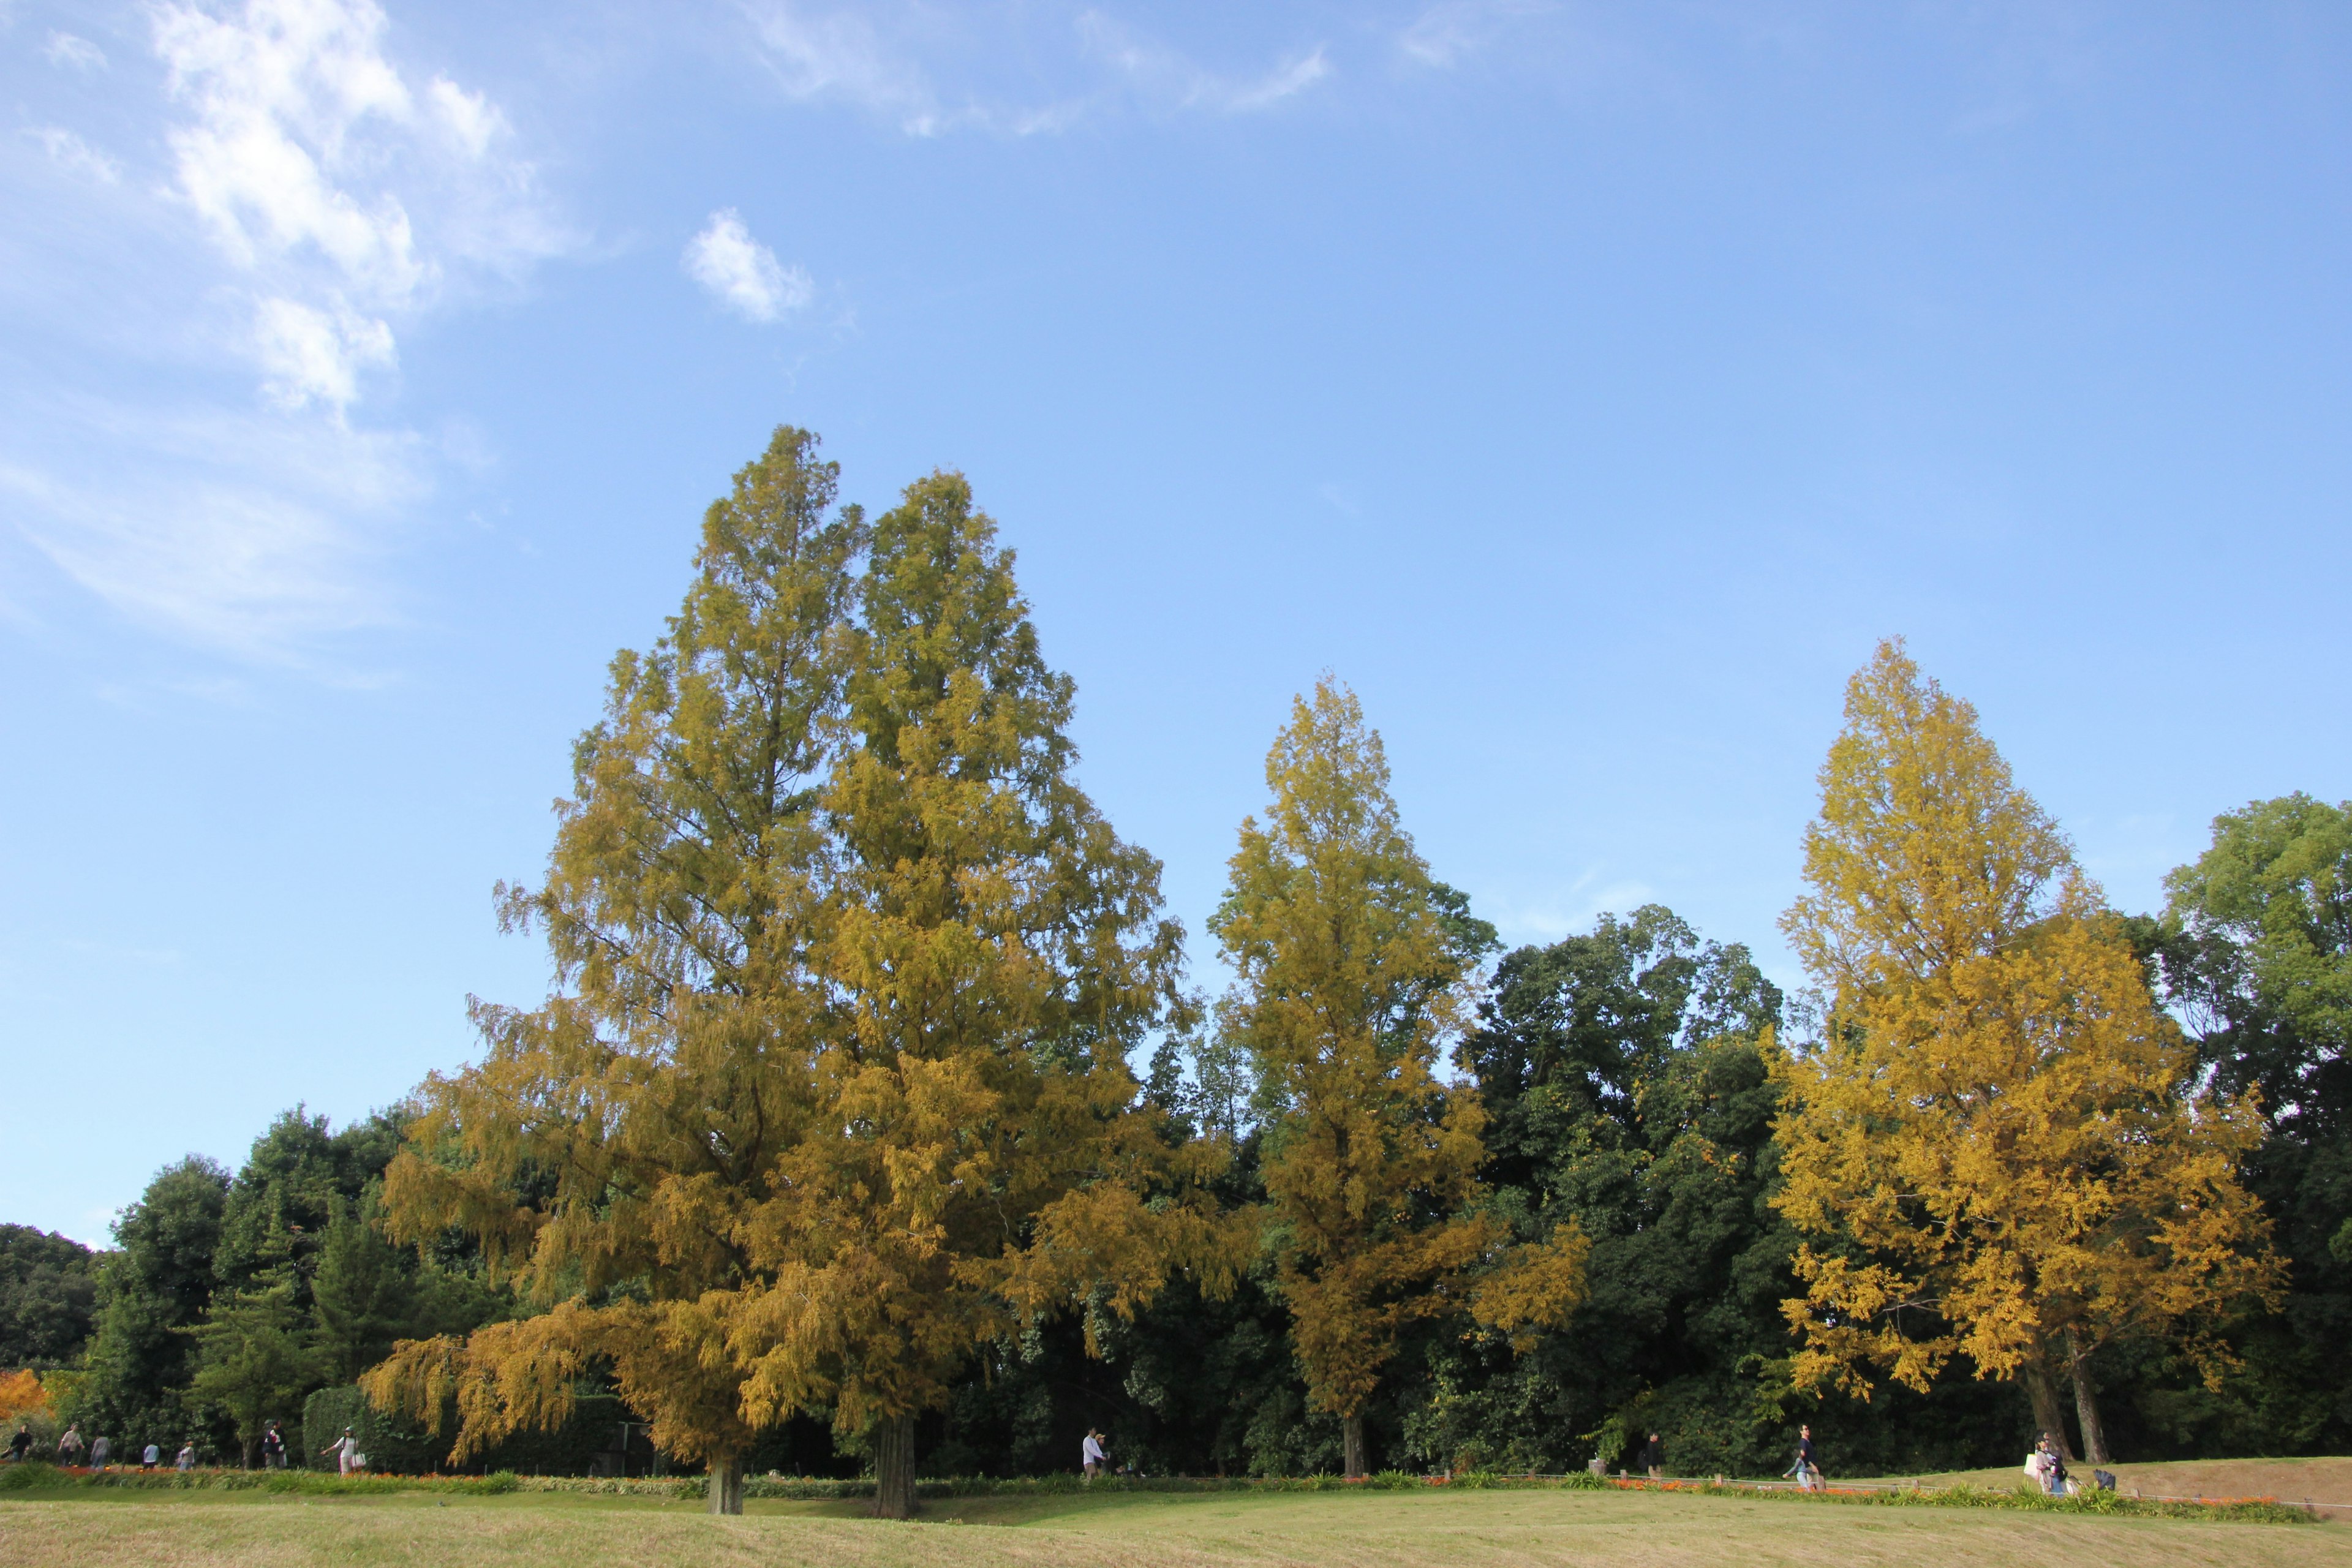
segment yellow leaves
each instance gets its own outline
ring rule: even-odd
[[[0,1372],[0,1422],[49,1414],[51,1406],[50,1397],[38,1373],[29,1369]]]
[[[1806,1342],[1794,1367],[1797,1383],[1867,1389],[1866,1365],[1922,1389],[1956,1353],[1983,1376],[2010,1377],[2064,1334],[2090,1345],[2126,1327],[2194,1338],[2194,1322],[2274,1288],[2275,1268],[2261,1255],[2265,1229],[2234,1173],[2259,1131],[2248,1108],[2198,1090],[2188,1050],[2056,829],[2012,780],[1967,705],[1947,697],[1891,643],[1849,689],[1846,729],[1824,767],[1822,813],[1806,837],[1808,892],[1783,925],[1832,999],[1826,1037],[1809,1056],[1771,1052],[1782,1095],[1783,1187],[1774,1202],[1801,1231],[1839,1239],[1839,1252],[1800,1251],[1797,1272],[1808,1293],[1785,1308]]]
[[[1455,1305],[1458,1277],[1498,1240],[1491,1219],[1454,1217],[1475,1193],[1484,1117],[1472,1090],[1441,1085],[1433,1069],[1465,1008],[1464,960],[1449,947],[1426,868],[1397,819],[1384,754],[1353,693],[1328,678],[1294,703],[1291,721],[1268,752],[1269,810],[1243,823],[1226,898],[1211,925],[1240,977],[1223,1015],[1246,1044],[1279,1113],[1269,1121],[1262,1169],[1273,1208],[1279,1279],[1314,1404],[1352,1417],[1372,1394],[1403,1324]],[[1540,1269],[1525,1279],[1532,1303]]]
[[[1516,1353],[1533,1349],[1541,1331],[1561,1329],[1586,1295],[1585,1264],[1591,1244],[1571,1219],[1558,1226],[1549,1239],[1507,1248],[1497,1262],[1473,1284],[1469,1294],[1473,1319],[1482,1327],[1504,1334]]]

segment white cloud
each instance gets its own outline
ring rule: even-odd
[[[790,0],[772,0],[748,7],[764,57],[788,95],[800,99],[837,98],[897,118],[910,134],[929,134],[939,128],[940,117],[928,79],[901,42],[885,40],[869,11],[847,9],[814,14]]]
[[[342,322],[352,308],[377,318],[357,337],[340,329],[348,367],[392,362],[373,347],[392,330],[383,317],[430,304],[455,260],[508,273],[564,248],[567,240],[538,213],[530,164],[495,155],[511,131],[489,100],[437,75],[417,94],[383,51],[387,18],[373,0],[248,0],[230,12],[171,2],[155,12],[155,48],[169,68],[172,92],[192,113],[168,133],[177,189],[236,266],[267,281],[270,300],[257,310],[256,351],[274,385],[285,386],[289,305]],[[306,383],[318,396],[341,375]],[[424,213],[430,231],[421,235],[412,208]]]
[[[1419,66],[1447,69],[1496,44],[1513,22],[1558,9],[1545,0],[1441,0],[1401,31],[1396,40],[1399,52]]]
[[[808,275],[798,268],[783,268],[770,247],[754,239],[734,208],[714,212],[707,226],[688,242],[681,261],[687,272],[721,302],[754,322],[772,322],[785,313],[806,306],[814,295],[814,285]]]
[[[121,168],[114,159],[94,150],[71,132],[57,126],[28,128],[24,133],[40,142],[53,163],[68,173],[110,185],[120,181]]]
[[[51,31],[44,52],[51,64],[86,71],[106,68],[107,58],[97,45],[77,36],[60,31]]]
[[[415,437],[352,431],[334,418],[196,409],[170,414],[68,397],[53,409],[14,409],[9,423],[40,456],[28,461],[0,458],[0,513],[58,570],[136,624],[253,662],[308,667],[317,639],[397,619],[377,571],[397,517],[425,490]]]
[[[18,183],[0,191],[19,223],[0,227],[0,332],[47,344],[45,380],[0,384],[0,534],[20,537],[57,574],[144,628],[246,660],[330,670],[339,662],[325,641],[399,619],[389,567],[445,459],[434,444],[406,431],[358,427],[373,381],[398,364],[398,332],[578,243],[552,219],[508,119],[486,94],[395,60],[394,29],[375,0],[155,0],[144,9],[166,83],[161,97],[140,97],[134,72],[116,71],[118,110],[136,121],[116,143],[162,150],[152,178],[134,178],[62,127],[28,130],[55,167],[85,178]],[[37,624],[37,577],[17,574],[10,613]]]
[[[1325,48],[1318,46],[1264,73],[1236,79],[1204,68],[1176,49],[1131,31],[1098,11],[1088,11],[1078,18],[1079,34],[1086,52],[1110,66],[1124,79],[1126,86],[1147,103],[1225,113],[1245,113],[1267,109],[1301,92],[1332,74]]]
[[[1171,46],[1130,29],[1097,8],[1065,13],[1052,24],[1061,34],[1028,37],[1037,7],[1017,4],[964,10],[898,0],[827,8],[797,0],[741,0],[763,58],[787,94],[801,100],[842,101],[893,120],[908,135],[929,136],[967,129],[1017,136],[1057,132],[1119,106],[1239,114],[1266,109],[1303,92],[1334,71],[1328,51],[1320,44],[1297,51],[1263,71],[1234,75],[1206,68]],[[1065,91],[1010,95],[985,85],[941,85],[982,75],[1005,56],[1012,44],[1024,78],[1056,73],[1067,80]]]
[[[358,374],[362,368],[389,367],[397,358],[390,326],[341,305],[331,313],[281,297],[260,301],[255,335],[260,361],[268,375],[264,389],[279,406],[299,410],[315,402],[340,412],[356,399]]]

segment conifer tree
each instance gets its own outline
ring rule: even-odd
[[[1466,1022],[1467,976],[1493,936],[1446,918],[1460,900],[1432,878],[1398,818],[1381,737],[1366,727],[1354,693],[1327,676],[1295,708],[1265,763],[1272,800],[1264,821],[1244,819],[1225,898],[1210,925],[1239,978],[1223,1010],[1224,1026],[1248,1045],[1265,1099],[1263,1174],[1271,1206],[1270,1239],[1312,1405],[1340,1418],[1347,1474],[1366,1472],[1363,1415],[1408,1323],[1468,1305],[1481,1322],[1516,1335],[1559,1323],[1580,1293],[1584,1238],[1570,1223],[1536,1245],[1509,1249],[1501,1222],[1475,1209],[1484,1115],[1471,1086],[1450,1087],[1436,1076],[1445,1047]]]
[[[810,953],[841,1011],[813,1067],[814,1107],[747,1234],[750,1258],[763,1279],[730,1340],[752,1370],[745,1408],[768,1420],[792,1409],[821,1410],[871,1446],[882,1516],[912,1511],[914,1419],[942,1404],[975,1350],[1064,1303],[1129,1316],[1180,1266],[1222,1281],[1236,1259],[1192,1177],[1205,1151],[1173,1153],[1138,1103],[1126,1054],[1178,1005],[1181,928],[1160,916],[1159,863],[1117,837],[1072,778],[1071,681],[1045,666],[1005,552],[960,476],[940,474],[908,488],[901,505],[876,521],[849,708],[852,734],[819,800],[826,842],[824,930]]]
[[[2072,1375],[2084,1445],[2095,1462],[2106,1457],[2087,1358],[2122,1331],[2172,1337],[2216,1380],[2230,1360],[2211,1330],[2228,1310],[2275,1290],[2263,1221],[2236,1172],[2261,1127],[2249,1104],[2200,1088],[2186,1043],[2149,995],[2141,966],[2055,825],[2014,781],[1968,704],[1948,696],[1892,641],[1849,684],[1843,730],[1822,771],[1822,814],[1804,837],[1805,894],[1784,917],[1783,931],[1832,1003],[1824,1038],[1810,1051],[1780,1054],[1783,1212],[1809,1238],[1795,1264],[1806,1294],[1783,1309],[1802,1339],[1796,1380],[1867,1394],[1873,1370],[1922,1391],[1958,1355],[1981,1377],[2025,1379],[2040,1427],[2064,1440],[2055,1378]]]
[[[459,1458],[520,1426],[561,1424],[579,1377],[606,1366],[662,1449],[709,1464],[712,1511],[740,1511],[740,1458],[756,1432],[742,1412],[742,1371],[722,1350],[730,1316],[760,1278],[751,1224],[814,1106],[812,1066],[836,1010],[810,963],[818,790],[830,770],[847,664],[855,563],[868,531],[857,508],[833,509],[838,475],[807,432],[784,427],[708,512],[687,598],[652,652],[614,658],[604,721],[581,737],[543,886],[500,890],[509,928],[543,927],[563,990],[532,1011],[477,1003],[474,1015],[489,1047],[479,1065],[428,1083],[409,1145],[386,1172],[385,1221],[395,1238],[425,1245],[456,1226],[478,1238],[493,1276],[514,1279],[543,1311],[472,1333],[405,1343],[364,1382],[373,1398],[438,1423],[446,1398],[457,1400]]]

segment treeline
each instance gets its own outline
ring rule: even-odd
[[[2226,815],[2156,916],[2116,916],[1960,703],[1889,644],[1853,684],[1786,932],[1814,987],[1785,997],[1741,945],[1711,941],[1656,905],[1513,952],[1420,858],[1391,797],[1380,739],[1335,680],[1301,698],[1267,760],[1268,805],[1244,824],[1211,935],[1236,978],[1214,1003],[1187,987],[1151,858],[1118,839],[1072,777],[1071,683],[1046,666],[994,529],[954,475],[923,479],[878,519],[844,506],[809,435],[785,429],[707,516],[694,585],[654,649],[615,658],[604,721],[582,737],[544,884],[504,890],[506,919],[546,933],[562,988],[537,1009],[480,1007],[483,1059],[340,1133],[297,1111],[275,1123],[236,1176],[194,1159],[159,1175],[93,1271],[32,1232],[7,1240],[12,1358],[59,1367],[60,1413],[132,1442],[200,1423],[223,1452],[354,1379],[405,1453],[466,1465],[616,1398],[676,1463],[709,1467],[713,1508],[737,1507],[746,1470],[876,1474],[881,1510],[906,1511],[915,1473],[1013,1474],[1069,1468],[1089,1426],[1145,1472],[1294,1474],[1398,1466],[1565,1470],[1659,1436],[1678,1471],[1779,1471],[1801,1420],[1844,1474],[2007,1462],[2045,1429],[2092,1458],[2352,1450],[2352,1156],[2343,1046],[2352,1027],[2352,809],[2295,795]]]

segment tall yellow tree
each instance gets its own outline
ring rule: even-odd
[[[1050,1310],[1085,1301],[1130,1316],[1177,1268],[1194,1268],[1212,1289],[1228,1282],[1240,1255],[1199,1184],[1221,1157],[1213,1149],[1171,1150],[1142,1110],[1126,1057],[1153,1025],[1180,1012],[1181,927],[1160,915],[1159,863],[1118,839],[1072,778],[1072,682],[1046,667],[1013,574],[1013,561],[960,477],[941,474],[910,487],[899,507],[877,521],[848,710],[852,736],[818,800],[827,843],[823,933],[809,953],[842,1018],[813,1061],[814,1115],[780,1160],[770,1193],[746,1236],[761,1279],[730,1332],[730,1349],[751,1371],[744,1408],[755,1419],[820,1408],[872,1445],[881,1515],[912,1511],[916,1416],[940,1405],[976,1351]]]
[[[1366,1471],[1363,1415],[1408,1323],[1455,1309],[1517,1337],[1560,1321],[1581,1293],[1584,1237],[1570,1225],[1538,1245],[1509,1248],[1505,1226],[1475,1207],[1484,1116],[1472,1087],[1442,1082],[1436,1071],[1465,1021],[1468,977],[1486,942],[1456,919],[1398,818],[1381,737],[1366,727],[1355,694],[1328,676],[1295,709],[1265,763],[1272,799],[1264,819],[1244,819],[1225,898],[1210,924],[1238,979],[1223,1007],[1223,1025],[1246,1043],[1257,1072],[1266,1121],[1264,1167],[1278,1280],[1313,1405],[1340,1417],[1347,1474]]]
[[[1178,1268],[1215,1287],[1231,1275],[1236,1245],[1196,1180],[1217,1168],[1214,1148],[1171,1149],[1138,1101],[1124,1056],[1176,1002],[1181,932],[1159,916],[1158,863],[1118,841],[1071,779],[1070,681],[1046,668],[992,527],[955,477],[929,479],[870,529],[854,509],[828,515],[836,478],[805,433],[787,429],[708,517],[696,584],[654,655],[616,659],[607,720],[582,740],[546,887],[509,898],[510,919],[544,924],[568,990],[533,1012],[478,1008],[491,1049],[481,1065],[429,1085],[413,1143],[386,1175],[392,1230],[415,1242],[459,1226],[526,1286],[538,1313],[457,1339],[406,1343],[362,1381],[375,1398],[434,1419],[455,1399],[462,1455],[521,1426],[561,1421],[582,1375],[606,1367],[666,1450],[709,1461],[713,1510],[740,1511],[740,1458],[759,1431],[802,1409],[871,1443],[882,1514],[912,1510],[914,1417],[940,1404],[976,1347],[1079,1301],[1129,1315]]]
[[[2015,782],[1968,703],[1947,695],[1891,640],[1849,684],[1843,729],[1821,773],[1822,811],[1804,838],[1805,893],[1783,918],[1782,930],[1832,1003],[1820,1043],[1780,1057],[1783,1187],[1775,1203],[1806,1237],[1795,1267],[1807,1293],[1783,1308],[1803,1343],[1794,1364],[1799,1384],[1868,1394],[1874,1372],[1924,1390],[1957,1355],[1980,1377],[2024,1380],[2039,1426],[2064,1439],[2057,1377],[2072,1378],[2084,1447],[2095,1462],[2107,1458],[2087,1358],[2123,1332],[2171,1338],[2216,1379],[2230,1361],[2212,1327],[2233,1308],[2276,1292],[2264,1224],[2236,1171],[2261,1131],[2252,1106],[2201,1089],[2187,1044],[2150,996],[2139,964],[2054,824]]]
[[[501,890],[509,927],[542,927],[563,989],[534,1010],[475,1004],[488,1049],[480,1064],[425,1085],[423,1114],[386,1176],[385,1217],[394,1237],[423,1244],[456,1226],[478,1237],[494,1271],[519,1282],[536,1313],[459,1338],[408,1342],[362,1381],[381,1405],[406,1406],[436,1425],[455,1397],[460,1458],[521,1426],[560,1423],[581,1377],[607,1367],[664,1450],[709,1462],[713,1511],[740,1511],[740,1458],[757,1431],[741,1409],[745,1370],[725,1352],[725,1331],[760,1271],[751,1225],[815,1104],[814,1062],[840,1013],[808,956],[819,930],[813,883],[822,861],[817,795],[833,765],[854,644],[855,564],[868,531],[856,509],[832,510],[838,476],[808,433],[785,427],[705,516],[695,575],[681,609],[650,654],[615,657],[604,721],[581,737],[543,886]]]

